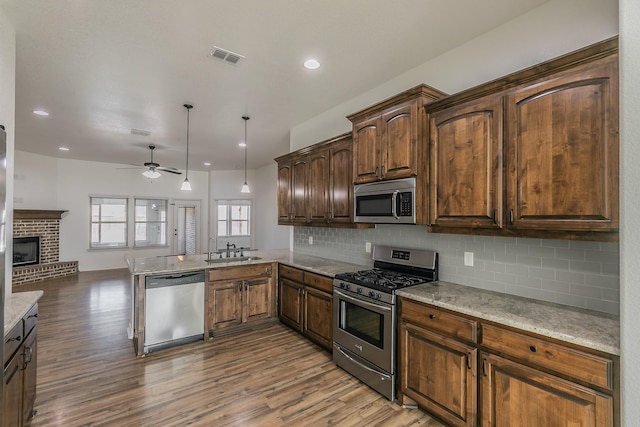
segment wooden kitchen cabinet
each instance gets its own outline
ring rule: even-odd
[[[331,278],[280,264],[279,271],[279,314],[281,322],[300,332],[305,336],[328,350],[332,350],[333,341],[332,337],[333,331],[333,297],[332,292],[333,282]]]
[[[4,344],[4,385],[3,408],[3,426],[19,426],[26,425],[31,419],[34,413],[36,394],[37,357],[37,328],[38,306],[36,303],[5,337]]]
[[[617,39],[612,39],[477,87],[426,106],[430,127],[429,143],[430,157],[429,231],[441,232],[611,241],[618,239],[619,217],[618,66]]]
[[[209,270],[207,286],[207,314],[206,319],[209,336],[222,335],[256,323],[273,319],[275,315],[274,278],[274,265],[269,263],[244,266]]]
[[[398,358],[400,375],[399,398],[403,404],[418,404],[430,413],[452,426],[477,426],[477,371],[476,322],[429,305],[401,298],[400,310]]]
[[[283,225],[326,226],[354,226],[353,221],[352,141],[350,132],[275,159],[278,165],[278,224]]]
[[[447,95],[426,85],[419,85],[400,94],[346,117],[353,123],[353,179],[356,184],[386,179],[395,179],[416,176],[426,170],[426,135],[422,107],[426,104]]]
[[[596,354],[555,343],[540,337],[532,336],[498,326],[482,324],[482,346],[485,350],[481,354],[482,373],[480,377],[481,395],[481,418],[483,426],[538,426],[561,427],[571,425],[604,427],[618,425],[615,414],[613,391],[614,387],[614,361],[606,355]]]

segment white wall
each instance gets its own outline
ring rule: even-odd
[[[277,225],[277,165],[275,162],[256,170],[254,175],[255,179],[255,214],[256,234],[255,244],[258,249],[275,249],[288,248],[290,243],[291,226],[281,226]]]
[[[640,365],[637,358],[640,353],[640,340],[638,332],[640,325],[640,261],[638,255],[640,251],[640,194],[637,189],[640,178],[640,123],[638,119],[640,115],[640,37],[640,3],[636,0],[620,0],[621,104],[621,228],[621,315],[622,369],[621,373],[622,383],[622,415],[623,425],[637,425],[640,417]]]
[[[618,13],[616,0],[553,0],[438,57],[390,80],[365,93],[291,129],[290,150],[299,149],[350,130],[351,125],[346,116],[421,83],[425,83],[447,93],[452,94],[572,51],[618,34]]]
[[[12,231],[13,215],[13,168],[15,121],[15,59],[16,55],[15,44],[15,30],[2,10],[0,10],[0,124],[4,125],[7,133],[6,203],[5,223],[7,232],[5,237],[7,242],[11,242],[13,235]],[[5,255],[4,282],[4,289],[0,289],[6,295],[11,294],[11,285],[12,245],[7,245]]]
[[[151,249],[136,248],[89,250],[89,195],[103,196],[156,197],[172,200],[181,199],[200,200],[202,208],[199,238],[202,250],[206,249],[208,208],[208,174],[204,172],[190,171],[189,177],[193,188],[192,192],[184,192],[179,189],[185,176],[164,173],[160,178],[152,180],[142,177],[140,170],[130,169],[122,170],[117,168],[129,166],[123,165],[54,158],[25,152],[17,151],[15,162],[15,193],[15,209],[45,209],[68,210],[60,222],[60,261],[79,261],[79,270],[85,271],[127,267],[124,257],[147,257],[168,255],[173,252],[171,246]],[[133,234],[133,224],[129,225],[129,236]],[[169,225],[171,227],[172,213],[169,208]],[[173,233],[168,233],[170,240]]]

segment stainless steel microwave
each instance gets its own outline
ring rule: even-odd
[[[404,224],[416,224],[416,205],[415,201],[416,179],[412,178],[399,179],[362,184],[354,186],[354,222],[359,223]]]

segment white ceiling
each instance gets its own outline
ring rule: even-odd
[[[189,169],[231,169],[243,167],[244,153],[237,143],[244,139],[243,115],[248,115],[248,168],[260,167],[288,151],[290,128],[362,93],[547,1],[537,0],[191,0],[0,0],[0,7],[16,27],[16,149],[50,156],[127,164],[148,162],[148,144],[157,145],[154,160],[164,166],[185,167],[186,119],[185,102],[195,105],[190,118]],[[235,66],[208,57],[214,44],[247,57]],[[304,70],[302,62],[313,56],[323,65],[316,71]],[[50,117],[38,117],[31,113],[35,108],[50,111]],[[131,135],[131,128],[151,132],[150,136]],[[70,152],[59,152],[58,146],[70,147]],[[213,162],[210,168],[203,166],[204,161]]]

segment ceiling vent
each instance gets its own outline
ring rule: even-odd
[[[221,48],[216,46],[214,46],[210,52],[209,56],[215,59],[217,59],[229,64],[235,65],[245,58],[244,56]]]
[[[132,127],[131,132],[132,135],[146,136],[150,136],[151,132],[149,131],[134,129]]]

